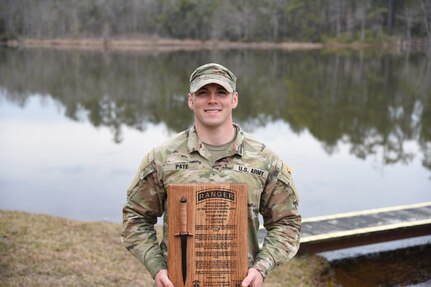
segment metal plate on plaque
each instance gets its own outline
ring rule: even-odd
[[[238,287],[246,276],[248,268],[247,213],[247,184],[218,184],[210,183],[208,184],[176,184],[168,185],[168,274],[175,287]]]

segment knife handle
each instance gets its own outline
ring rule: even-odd
[[[183,196],[180,201],[180,234],[187,234],[187,200],[185,196]]]

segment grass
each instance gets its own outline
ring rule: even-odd
[[[122,225],[106,222],[83,222],[45,215],[34,214],[22,212],[0,210],[0,286],[152,286],[152,278],[141,264],[122,246],[120,237]],[[331,286],[331,274],[329,265],[325,260],[316,256],[296,258],[287,264],[278,267],[266,280],[265,287],[290,286]]]

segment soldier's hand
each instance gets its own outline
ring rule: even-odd
[[[242,282],[242,285],[240,286],[247,287],[262,287],[263,285],[263,278],[261,274],[258,270],[254,268],[250,268],[248,271],[248,275],[246,277]]]
[[[156,274],[155,278],[155,282],[157,287],[174,287],[172,283],[168,277],[168,274],[166,269],[162,269]]]

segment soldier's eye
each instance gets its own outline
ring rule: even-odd
[[[196,94],[197,96],[202,97],[206,96],[208,93],[207,91],[198,91]]]

